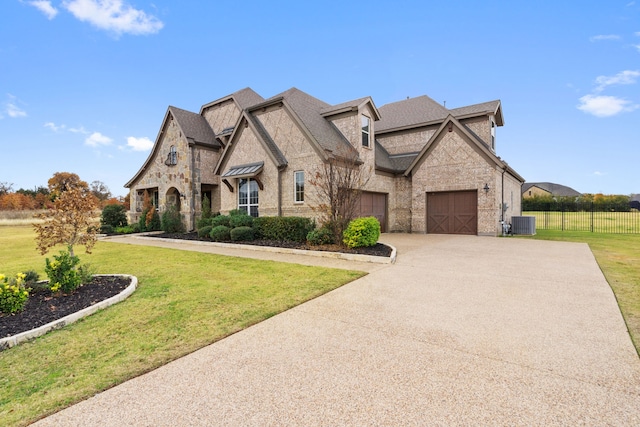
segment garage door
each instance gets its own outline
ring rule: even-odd
[[[464,234],[477,235],[477,191],[473,191],[447,192],[427,193],[427,232],[439,234]]]
[[[362,192],[360,200],[360,209],[358,217],[365,217],[372,216],[378,219],[381,225],[381,232],[386,232],[386,223],[387,201],[387,195],[384,193]]]

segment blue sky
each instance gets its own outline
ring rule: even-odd
[[[14,190],[42,185],[57,171],[75,172],[87,182],[98,180],[106,183],[114,195],[126,195],[123,185],[135,174],[149,153],[169,104],[198,113],[202,105],[248,86],[266,98],[294,86],[331,104],[371,95],[377,106],[423,94],[454,108],[500,98],[506,123],[497,133],[497,153],[528,181],[548,181],[570,186],[581,192],[613,194],[640,193],[638,131],[640,111],[640,1],[469,1],[443,2],[403,1],[387,2],[354,0],[315,2],[288,1],[56,0],[2,0],[0,7],[0,142],[2,149],[0,181],[13,183]]]

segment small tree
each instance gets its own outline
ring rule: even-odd
[[[107,225],[114,228],[127,226],[128,222],[126,212],[124,206],[119,204],[109,204],[104,207],[102,211],[101,218],[101,226]]]
[[[359,203],[362,190],[370,178],[370,168],[364,168],[355,149],[344,149],[344,155],[333,157],[324,162],[315,173],[309,182],[317,191],[320,198],[320,203],[312,208],[321,214],[320,222],[334,232],[334,242],[342,242],[342,235],[351,220],[355,217]]]
[[[36,216],[44,220],[43,224],[33,224],[36,234],[37,249],[44,255],[52,247],[62,243],[68,247],[70,255],[74,256],[73,245],[84,245],[86,252],[90,253],[96,241],[97,223],[95,216],[95,211],[98,207],[97,201],[86,186],[69,186],[62,192],[55,191],[57,196],[52,209]]]

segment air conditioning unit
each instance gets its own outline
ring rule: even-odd
[[[535,216],[512,216],[511,219],[512,229],[511,227],[512,234],[527,235],[535,235],[536,233]]]

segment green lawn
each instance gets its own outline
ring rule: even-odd
[[[0,353],[0,425],[19,425],[26,424],[129,379],[149,371],[303,302],[316,297],[364,275],[366,273],[227,257],[217,255],[104,242],[98,242],[91,256],[75,248],[82,261],[92,264],[98,273],[123,273],[135,275],[139,280],[139,286],[135,293],[125,301],[67,327]],[[44,258],[35,251],[34,232],[30,227],[0,226],[0,273],[10,275],[33,268],[44,276]]]
[[[616,297],[623,316],[625,320],[636,349],[640,353],[640,234],[605,234],[599,233],[538,230],[534,238],[544,240],[555,240],[579,242],[583,242],[588,244]]]
[[[636,211],[624,212],[567,212],[545,211],[524,211],[523,216],[536,216],[536,226],[537,230],[580,231],[584,231],[600,233],[620,233],[625,234],[632,233],[636,233],[640,234],[640,212]]]

